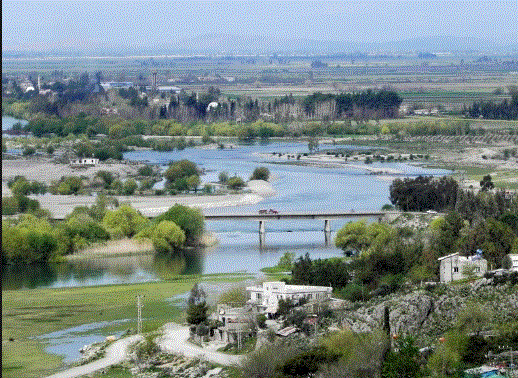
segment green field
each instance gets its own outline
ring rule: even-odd
[[[32,337],[84,324],[130,318],[130,322],[108,328],[109,332],[124,330],[128,328],[136,329],[136,295],[144,295],[143,304],[144,331],[155,329],[165,323],[175,321],[183,321],[183,311],[165,300],[190,290],[195,282],[201,281],[210,282],[220,282],[239,281],[251,277],[244,274],[240,276],[232,275],[196,276],[161,282],[126,285],[115,285],[75,288],[2,291],[2,376],[7,377],[41,377],[56,371],[62,365],[60,357],[45,353],[45,345]],[[8,341],[11,337],[15,341]]]

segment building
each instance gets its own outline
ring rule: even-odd
[[[79,158],[70,161],[70,165],[73,166],[85,167],[86,166],[94,166],[98,164],[99,163],[99,159],[97,158]]]
[[[223,304],[219,304],[215,315],[221,324],[218,328],[213,331],[215,333],[210,336],[219,341],[234,343],[238,341],[239,338],[251,336],[256,331],[256,320],[258,313],[256,308],[251,305],[246,305],[242,307],[233,307]]]
[[[133,82],[120,82],[112,81],[110,82],[104,82],[99,85],[105,89],[103,90],[114,89],[128,89],[131,87],[133,87]]]
[[[510,254],[506,255],[503,265],[504,268],[509,270],[512,271],[518,272],[518,254]]]
[[[476,255],[467,257],[463,256],[459,256],[459,253],[455,253],[445,256],[439,258],[440,266],[440,282],[445,283],[465,278],[467,277],[467,270],[473,268],[472,273],[478,276],[483,276],[487,269],[487,260],[483,259],[481,255],[481,251]]]
[[[300,285],[288,285],[283,282],[264,282],[262,286],[255,286],[247,287],[246,289],[250,296],[249,304],[250,303],[257,305],[260,312],[264,312],[269,316],[273,316],[278,311],[278,303],[280,299],[287,300],[291,300],[297,302],[303,299],[309,302],[321,302],[331,299],[332,287]]]

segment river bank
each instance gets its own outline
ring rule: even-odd
[[[127,322],[114,324],[104,330],[110,335],[130,328],[136,329],[136,295],[143,295],[143,323],[144,331],[153,330],[165,323],[173,321],[182,323],[183,319],[183,309],[175,304],[175,298],[188,292],[196,282],[216,283],[229,282],[238,282],[251,278],[248,274],[221,275],[188,276],[166,281],[126,285],[115,285],[73,288],[20,290],[2,290],[2,375],[9,378],[20,377],[35,378],[49,375],[62,367],[62,358],[53,354],[48,354],[45,350],[47,346],[36,337],[54,332],[89,323],[110,322],[122,319],[131,319]]]

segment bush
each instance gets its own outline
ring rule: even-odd
[[[154,223],[157,224],[165,220],[172,221],[177,225],[185,232],[186,244],[193,245],[197,244],[204,231],[204,215],[197,209],[182,205],[176,204],[164,213],[155,218]]]
[[[103,220],[103,223],[107,230],[115,237],[132,237],[141,230],[148,224],[148,220],[141,215],[137,210],[128,205],[123,205],[116,210],[107,212]]]
[[[161,221],[155,228],[152,235],[151,239],[154,247],[157,252],[162,253],[168,253],[176,251],[180,247],[182,246],[185,241],[185,233],[174,222],[170,221]]]
[[[144,176],[150,176],[153,174],[153,170],[151,166],[147,165],[146,166],[139,168],[138,173],[139,175]]]
[[[261,180],[268,181],[268,180],[270,176],[270,171],[265,167],[257,167],[259,168],[255,168],[251,177],[250,176],[250,180]]]
[[[245,185],[244,181],[239,177],[235,176],[229,179],[228,178],[227,185],[228,187],[233,190],[238,190],[242,189]]]
[[[129,179],[127,180],[126,180],[123,186],[123,193],[126,195],[133,195],[136,190],[138,186],[134,179]]]

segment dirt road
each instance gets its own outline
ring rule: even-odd
[[[71,378],[80,377],[119,363],[127,358],[129,346],[143,338],[139,335],[135,335],[117,341],[107,348],[105,357],[90,363],[69,369],[59,373],[54,374],[46,378]]]

